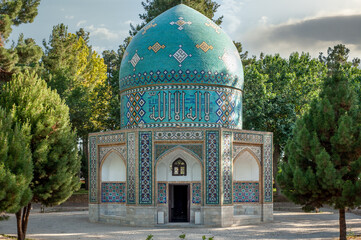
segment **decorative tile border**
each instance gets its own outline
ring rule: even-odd
[[[202,194],[201,187],[201,183],[192,183],[192,203],[195,204],[201,204]]]
[[[222,158],[223,170],[223,204],[232,204],[232,154],[231,150],[232,148],[231,144],[232,145],[231,141],[232,133],[230,132],[224,132],[223,135],[223,154]]]
[[[206,134],[206,171],[205,169],[206,175],[206,204],[219,204],[219,143],[219,131],[207,131]]]
[[[166,204],[167,202],[167,184],[165,183],[158,183],[158,204]]]
[[[264,143],[263,147],[264,159],[264,199],[265,202],[272,202],[273,200],[273,179],[272,181],[273,176],[272,167],[273,163],[272,146],[273,145],[272,141],[273,136],[268,134],[269,135],[264,135]]]
[[[253,153],[258,159],[261,165],[262,165],[262,148],[261,146],[257,146],[241,145],[234,145],[233,150],[234,155],[233,156],[235,157],[241,152],[246,149],[247,149]]]
[[[101,200],[102,202],[113,203],[125,203],[126,201],[126,190],[125,192],[126,187],[126,183],[121,183],[103,182],[101,185]]]
[[[233,202],[237,203],[244,202],[259,202],[259,183],[257,182],[233,182]]]
[[[139,204],[152,204],[152,148],[152,132],[139,132],[139,146],[140,150],[139,157]]]
[[[238,141],[248,143],[255,143],[262,144],[263,142],[263,135],[261,134],[246,133],[242,133],[238,132],[233,134],[234,138],[234,141]]]
[[[136,161],[136,155],[135,148],[136,144],[135,139],[135,133],[128,133],[127,148],[128,154],[127,175],[128,180],[127,189],[127,200],[128,204],[135,204],[136,202],[136,165],[135,167]]]
[[[89,147],[90,151],[89,162],[89,179],[90,189],[89,200],[92,204],[93,203],[97,202],[97,176],[97,170],[98,172],[97,165],[97,149],[96,138],[95,136],[93,137],[89,137]]]
[[[116,133],[114,134],[105,134],[97,136],[97,143],[100,144],[114,143],[125,142],[125,134],[123,133]]]
[[[204,139],[204,135],[203,131],[156,131],[154,134],[155,141],[156,140],[202,140]]]
[[[102,161],[105,156],[106,155],[111,151],[115,151],[119,153],[125,160],[126,158],[126,147],[123,145],[118,145],[116,146],[107,146],[99,147],[99,165],[100,165]]]
[[[120,89],[124,89],[134,87],[155,84],[161,84],[165,82],[168,83],[172,82],[177,83],[185,83],[185,78],[192,85],[197,83],[202,84],[210,84],[225,85],[225,87],[231,86],[237,88],[242,89],[242,85],[243,81],[239,79],[238,75],[231,75],[227,73],[221,72],[215,72],[200,70],[188,70],[183,71],[183,70],[158,71],[154,71],[130,74],[131,75],[121,76],[120,81]],[[184,61],[183,57],[181,60]]]
[[[161,156],[171,149],[179,147],[181,147],[189,150],[201,159],[203,160],[203,145],[201,144],[192,144],[194,145],[188,144],[179,145],[163,144],[158,144],[156,145],[155,146],[155,159],[158,160],[160,156]]]

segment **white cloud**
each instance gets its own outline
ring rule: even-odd
[[[70,16],[66,15],[65,18],[66,19],[70,19],[68,20],[74,19],[74,16]]]
[[[119,39],[119,33],[110,30],[110,29],[103,27],[96,27],[93,25],[89,25],[91,26],[86,26],[85,29],[90,32],[90,34],[93,38],[94,36],[96,37],[103,38],[101,39],[114,40]]]
[[[84,20],[80,20],[82,21],[77,22],[76,26],[79,27],[82,25],[83,25],[88,21]]]
[[[332,47],[338,44],[344,44],[351,50],[350,57],[351,58],[361,55],[360,39],[361,33],[361,14],[353,15],[349,15],[354,12],[345,12],[338,15],[319,15],[310,17],[306,17],[302,19],[290,19],[283,23],[277,25],[271,24],[261,24],[257,27],[248,31],[240,37],[245,49],[250,51],[250,53],[258,55],[261,52],[269,54],[279,53],[285,57],[295,51],[302,52],[310,52],[313,57],[317,57],[320,52],[326,52],[328,47]]]
[[[221,5],[218,10],[224,17],[223,21],[222,26],[225,29],[228,34],[232,34],[238,30],[241,24],[241,19],[240,15],[242,8],[243,2],[238,0],[223,0],[222,4]]]

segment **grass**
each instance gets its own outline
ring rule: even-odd
[[[82,188],[78,190],[79,191],[72,193],[75,195],[88,194],[89,191],[85,189]]]

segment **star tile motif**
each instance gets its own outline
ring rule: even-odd
[[[206,52],[211,49],[212,50],[213,50],[213,46],[209,45],[205,42],[204,41],[200,44],[198,44],[195,46],[199,49],[204,50],[202,51]]]
[[[152,46],[150,46],[149,45],[148,50],[153,50],[156,54],[160,49],[164,49],[165,47],[165,45],[162,45],[157,42]]]
[[[188,22],[184,21],[184,18],[182,17],[177,18],[179,19],[179,20],[175,22],[173,21],[169,23],[172,25],[178,25],[178,30],[183,30],[184,28],[183,26],[187,24],[190,25],[193,23],[189,21]]]
[[[169,55],[170,57],[174,57],[179,63],[179,67],[183,66],[182,65],[181,63],[188,57],[192,57],[192,56],[190,53],[189,55],[182,49],[182,45],[178,46],[180,47],[173,55]]]

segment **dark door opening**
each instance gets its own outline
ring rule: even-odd
[[[170,200],[169,205],[169,213],[170,211],[169,220],[171,222],[189,222],[189,208],[190,210],[189,201],[189,185],[182,185],[170,184],[169,187]]]

